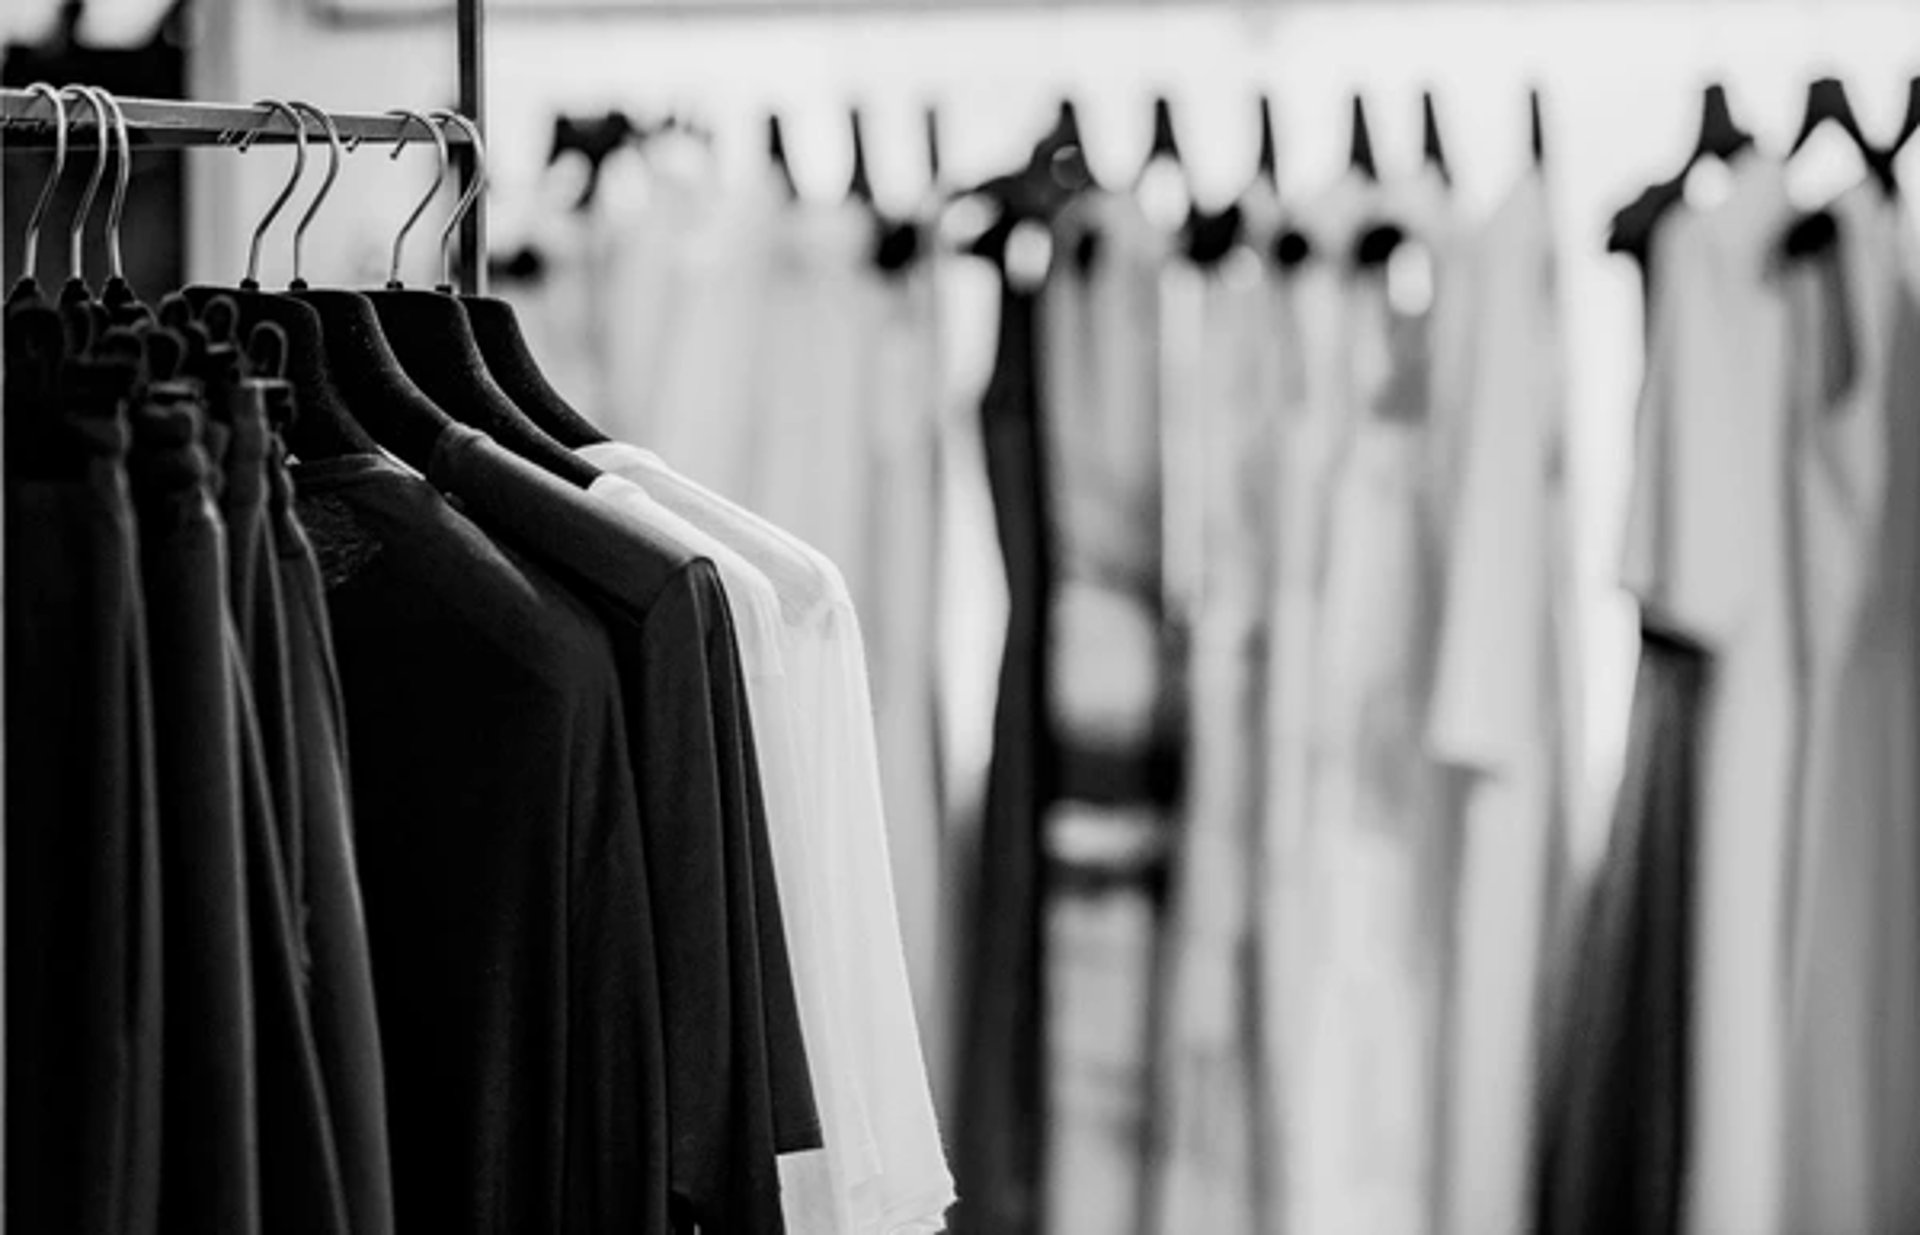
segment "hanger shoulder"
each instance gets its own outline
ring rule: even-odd
[[[1371,181],[1378,181],[1378,171],[1363,97],[1356,92],[1351,100],[1351,125],[1349,155],[1349,167]]]

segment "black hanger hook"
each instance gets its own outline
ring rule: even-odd
[[[1258,99],[1259,123],[1259,148],[1255,174],[1265,180],[1271,188],[1278,188],[1278,169],[1277,142],[1273,119],[1273,111],[1270,97],[1263,93]]]
[[[941,181],[942,169],[939,110],[936,106],[929,104],[924,110],[923,118],[930,183],[937,186]]]
[[[1422,92],[1422,114],[1423,154],[1428,164],[1436,170],[1444,184],[1451,185],[1452,177],[1445,152],[1441,129],[1437,115],[1435,97],[1431,89]]]
[[[1351,111],[1352,119],[1349,166],[1369,180],[1378,180],[1378,174],[1363,97],[1356,92],[1352,98]]]
[[[868,204],[875,201],[868,164],[862,112],[858,106],[849,108],[848,117],[852,151],[852,164],[848,195],[852,200]]]
[[[1540,87],[1534,86],[1529,89],[1528,100],[1530,153],[1535,167],[1543,167],[1546,161],[1542,95]]]
[[[790,200],[799,198],[798,189],[792,171],[781,119],[777,112],[770,112],[767,118],[767,150],[768,158],[778,178],[782,190]]]

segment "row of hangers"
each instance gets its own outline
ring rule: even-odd
[[[1036,143],[1024,167],[962,191],[961,195],[983,197],[998,208],[997,222],[968,246],[975,255],[994,257],[1003,252],[1009,234],[1024,221],[1048,223],[1075,195],[1102,188],[1085,158],[1076,105],[1070,98],[1061,100],[1053,127]],[[1188,256],[1204,264],[1222,259],[1245,236],[1243,211],[1237,201],[1212,214],[1190,204],[1181,234]],[[1131,186],[1137,190],[1160,163],[1185,174],[1171,101],[1161,95],[1153,100],[1153,133],[1147,155]],[[1351,99],[1348,167],[1358,177],[1377,183],[1380,177],[1365,101],[1357,92]],[[1263,94],[1258,100],[1258,146],[1251,188],[1263,185],[1269,192],[1278,190],[1278,155],[1271,100]],[[1386,220],[1363,229],[1350,256],[1361,268],[1384,265],[1407,238],[1405,230]],[[1448,186],[1453,182],[1433,92],[1422,92],[1421,161]],[[1312,242],[1297,229],[1285,229],[1273,241],[1275,260],[1286,269],[1312,257]],[[1529,154],[1536,168],[1546,164],[1546,143],[1540,90],[1528,91]],[[1084,237],[1073,257],[1083,270],[1097,258],[1097,238]]]
[[[596,200],[604,166],[613,155],[626,149],[644,149],[649,143],[670,134],[681,134],[710,145],[712,131],[694,118],[672,111],[657,121],[639,122],[623,109],[615,109],[596,117],[556,116],[547,158],[548,166],[574,154],[585,160],[589,172],[573,207],[580,211],[590,210]],[[916,221],[888,216],[877,203],[868,162],[864,120],[860,107],[847,111],[853,161],[845,198],[872,211],[875,225],[872,259],[882,271],[903,270],[923,249],[921,230]],[[800,194],[790,161],[782,120],[777,112],[766,117],[766,156],[783,197],[798,202]],[[939,184],[941,172],[938,116],[930,107],[924,113],[928,170],[932,183]],[[529,246],[516,256],[536,270],[542,265],[538,252]]]
[[[1688,179],[1696,168],[1709,161],[1728,163],[1756,144],[1754,136],[1735,120],[1724,84],[1711,83],[1703,87],[1696,143],[1675,175],[1650,187],[1614,217],[1608,240],[1608,251],[1628,254],[1645,266],[1656,224],[1684,199]],[[1884,146],[1873,142],[1860,124],[1843,81],[1824,75],[1809,82],[1800,123],[1787,151],[1789,162],[1802,151],[1821,129],[1831,126],[1844,135],[1859,154],[1868,173],[1889,193],[1899,192],[1894,166],[1907,145],[1920,133],[1920,75],[1910,80],[1905,116],[1893,140]],[[1818,209],[1796,223],[1781,242],[1789,255],[1800,255],[1824,248],[1834,237],[1831,215]]]
[[[1086,161],[1075,101],[1062,99],[1053,128],[1038,141],[1023,170],[951,194],[954,198],[985,197],[1019,217],[1048,217],[1073,194],[1100,187]],[[604,163],[620,150],[639,147],[669,132],[683,132],[711,141],[710,131],[676,112],[644,124],[618,109],[594,117],[557,116],[548,153],[548,165],[573,154],[585,159],[589,173],[574,207],[585,210],[594,203]],[[896,271],[908,265],[926,246],[921,227],[913,221],[888,217],[877,207],[869,168],[863,111],[856,105],[846,112],[852,158],[845,198],[875,212],[874,260],[883,270]],[[1188,251],[1195,260],[1208,263],[1225,255],[1242,236],[1242,217],[1238,204],[1212,214],[1193,208],[1183,230]],[[1156,164],[1167,164],[1184,176],[1184,165],[1172,101],[1163,95],[1153,98],[1152,138],[1143,166],[1133,183],[1137,188]],[[781,116],[775,111],[765,118],[765,157],[785,198],[800,199]],[[1357,93],[1352,99],[1349,165],[1360,176],[1377,182],[1379,174],[1364,100]],[[1422,95],[1422,159],[1448,185],[1452,179],[1434,97],[1430,90]],[[1270,98],[1259,97],[1259,142],[1254,175],[1274,191],[1278,189],[1278,151]],[[1405,237],[1400,229],[1383,223],[1364,236],[1356,257],[1364,266],[1384,262]],[[923,111],[927,170],[932,184],[941,185],[940,119],[935,107]],[[1537,165],[1545,160],[1545,144],[1539,91],[1529,95],[1531,154]],[[1290,232],[1277,242],[1279,259],[1287,266],[1303,261],[1311,251],[1303,236]],[[536,278],[544,264],[530,247],[517,255],[527,276]],[[1097,242],[1089,237],[1079,258],[1090,264]]]
[[[387,285],[374,290],[315,287],[302,274],[302,241],[327,200],[348,149],[330,115],[304,102],[272,99],[256,103],[287,118],[295,131],[293,172],[250,234],[245,274],[234,286],[194,285],[164,297],[156,310],[139,300],[120,273],[119,231],[132,152],[127,125],[116,100],[94,87],[36,84],[28,89],[48,102],[56,125],[54,166],[29,218],[27,271],[6,298],[9,335],[17,322],[46,321],[56,307],[67,324],[68,356],[113,335],[146,340],[150,371],[157,356],[182,346],[200,360],[287,378],[299,409],[285,431],[295,456],[310,460],[349,454],[388,453],[424,474],[435,442],[456,422],[485,431],[504,447],[582,488],[600,475],[573,450],[607,440],[554,390],[529,350],[512,306],[494,297],[455,294],[451,275],[459,225],[485,187],[485,147],[472,121],[450,110],[388,112],[416,126],[432,141],[437,157],[436,178],[395,234]],[[70,277],[51,304],[35,278],[33,263],[41,223],[67,162],[68,96],[84,101],[104,130],[110,118],[114,142],[103,141],[70,231]],[[451,168],[446,130],[460,128],[474,147],[474,174],[441,235],[441,281],[434,290],[406,288],[399,277],[405,240],[443,187]],[[284,292],[264,291],[257,277],[263,240],[303,181],[314,131],[308,120],[323,133],[330,151],[326,175],[293,230],[293,277]],[[109,280],[97,298],[84,280],[80,246],[84,226],[115,147],[120,168],[108,214]],[[251,134],[235,147],[243,152],[252,145]]]

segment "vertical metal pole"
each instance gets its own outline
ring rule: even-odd
[[[5,1167],[5,1102],[4,1069],[0,1069],[0,1235],[4,1235],[7,1223],[5,1203],[6,1188]],[[4,793],[0,793],[0,957],[5,955],[4,921],[7,908],[4,891],[6,882],[5,823]],[[0,1058],[4,1058],[7,1046],[7,1009],[4,995],[5,983],[0,981]],[[5,138],[0,134],[0,228],[4,227],[4,186]],[[6,738],[3,711],[0,711],[0,782],[4,782],[6,762]],[[0,626],[4,626],[6,591],[5,571],[0,568]],[[6,361],[4,332],[0,332],[0,371],[4,371]],[[0,418],[5,416],[4,382],[0,382]],[[0,688],[4,688],[5,668],[4,660],[0,658]],[[4,449],[0,446],[0,472],[4,471]],[[0,649],[4,649],[4,639],[0,639]],[[4,513],[0,513],[0,522],[4,522]]]
[[[484,0],[457,0],[457,27],[459,78],[459,111],[471,119],[482,134],[486,131],[485,102],[485,53]],[[486,202],[484,193],[474,201],[461,226],[461,290],[471,294],[484,294],[487,263],[486,236]],[[463,144],[457,149],[462,185],[470,184],[476,167],[471,148]]]

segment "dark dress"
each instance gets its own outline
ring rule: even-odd
[[[1643,621],[1643,644],[1633,703],[1625,772],[1616,805],[1607,852],[1561,978],[1562,1004],[1552,1019],[1539,1146],[1537,1231],[1544,1235],[1676,1235],[1680,1228],[1687,1125],[1687,1068],[1700,727],[1710,661],[1698,644]]]
[[[119,401],[132,379],[130,368],[59,375],[63,328],[51,311],[9,315],[6,414],[6,805],[7,1217],[16,1229],[59,1235],[144,1235],[156,1229],[161,1160],[161,920],[158,810],[145,612],[134,511],[125,466],[130,433]]]
[[[993,730],[993,748],[972,902],[971,950],[963,978],[959,1094],[955,1113],[953,1155],[959,1201],[949,1217],[955,1235],[1032,1235],[1040,1228],[1046,1121],[1043,1018],[1042,817],[1056,780],[1057,752],[1050,736],[1045,697],[1045,629],[1053,573],[1044,507],[1037,296],[1008,283],[1003,274],[997,360],[982,406],[982,425],[990,485],[1007,579],[1010,608]]]

